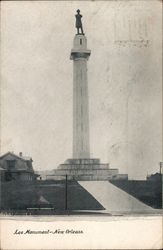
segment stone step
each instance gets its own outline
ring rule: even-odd
[[[154,213],[155,209],[151,208],[151,207],[146,205],[127,193],[120,189],[115,186],[109,182],[107,181],[79,181],[78,183],[90,193],[106,210],[109,213],[114,214],[119,213],[123,214],[128,213],[126,214],[141,213]]]

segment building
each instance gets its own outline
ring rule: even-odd
[[[154,182],[162,181],[163,175],[160,173],[156,173],[154,174],[148,175],[146,179],[148,180],[146,181],[156,181]]]
[[[23,156],[22,152],[19,153],[19,155],[14,154],[16,153],[11,152],[7,152],[7,153],[1,156],[0,157],[0,177],[2,181],[9,181],[13,180],[26,181],[30,181],[35,180],[38,175],[34,173],[33,167],[32,164],[33,161],[31,157],[29,157]]]
[[[159,181],[163,182],[163,175],[162,170],[163,166],[163,162],[160,162],[159,166],[160,165],[159,173],[157,172],[153,174],[149,175],[148,174],[146,178],[147,180],[148,181],[153,181],[158,182],[156,181],[160,182]]]

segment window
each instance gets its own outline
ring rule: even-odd
[[[9,170],[15,168],[15,166],[16,160],[7,160],[7,165]]]

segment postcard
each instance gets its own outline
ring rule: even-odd
[[[145,0],[79,1],[1,1],[1,81],[0,130],[1,134],[0,155],[0,250],[68,249],[163,249],[162,228],[162,182],[163,178],[162,121],[162,0]]]

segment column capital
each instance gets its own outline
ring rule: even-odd
[[[91,50],[87,49],[87,39],[85,35],[77,35],[74,37],[73,48],[71,51],[70,59],[73,60],[77,59],[84,58],[88,59],[91,53]]]
[[[76,59],[83,58],[88,59],[91,53],[91,50],[76,50],[72,49],[71,51],[70,60],[75,60]]]

